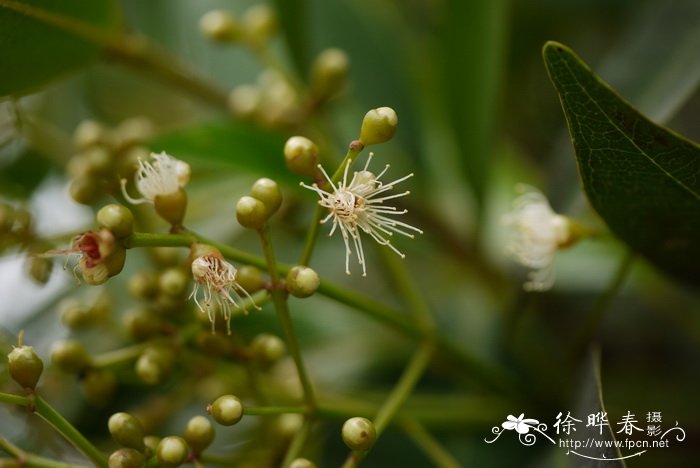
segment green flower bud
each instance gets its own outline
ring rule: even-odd
[[[146,300],[153,299],[158,291],[158,276],[152,272],[145,272],[141,271],[136,273],[128,279],[128,291],[133,297]]]
[[[95,202],[102,194],[101,188],[96,180],[87,175],[74,178],[71,182],[69,188],[69,192],[74,201],[81,204],[89,205]]]
[[[268,365],[277,361],[286,354],[286,346],[283,340],[277,336],[267,333],[263,333],[256,336],[252,341],[250,346],[254,357],[256,361],[264,365]]]
[[[302,415],[294,413],[287,413],[279,416],[276,421],[274,429],[277,434],[284,440],[288,440],[296,436],[302,428],[304,422],[304,418]]]
[[[71,373],[80,374],[91,365],[91,359],[88,353],[81,343],[77,341],[68,339],[69,340],[58,341],[53,344],[51,351],[51,359],[53,363],[66,372]]]
[[[85,170],[87,174],[103,176],[109,175],[113,170],[114,160],[111,151],[104,147],[95,146],[87,149],[81,154],[81,158],[87,166]]]
[[[231,112],[238,117],[249,119],[253,118],[260,106],[262,98],[260,90],[255,85],[239,85],[230,92],[228,99],[228,105]]]
[[[236,280],[241,287],[251,294],[264,288],[266,280],[264,274],[256,267],[249,265],[244,265],[238,269]]]
[[[289,466],[289,468],[316,468],[316,464],[305,458],[298,458],[294,460],[293,460]]]
[[[87,369],[85,376],[82,380],[82,390],[87,400],[93,405],[97,407],[106,407],[111,401],[117,389],[117,381],[116,377],[112,371],[105,369]]]
[[[184,438],[195,453],[200,453],[212,443],[215,437],[215,430],[209,419],[203,416],[195,416],[189,420],[184,431]]]
[[[393,137],[396,131],[398,123],[398,118],[396,113],[391,107],[381,107],[379,108],[370,110],[365,116],[362,122],[359,140],[366,146],[387,142]]]
[[[50,277],[53,266],[53,262],[46,258],[33,255],[29,255],[26,259],[26,263],[25,264],[30,277],[40,284],[46,284]]]
[[[164,294],[171,297],[180,297],[186,292],[189,280],[188,276],[181,268],[169,268],[161,273],[158,280],[158,289]]]
[[[135,417],[128,413],[120,412],[112,415],[108,421],[108,429],[114,440],[121,445],[125,447],[135,449],[142,453],[145,449],[144,440],[144,430],[139,420]]]
[[[243,415],[243,406],[241,400],[233,395],[225,395],[218,398],[211,404],[207,407],[207,411],[214,419],[218,423],[225,426],[231,426],[239,422]]]
[[[285,163],[290,171],[298,175],[311,177],[315,177],[318,170],[319,156],[319,152],[318,148],[314,142],[307,138],[302,136],[293,136],[286,141],[284,148]]]
[[[161,346],[154,346],[146,349],[138,358],[135,365],[135,370],[138,377],[145,383],[149,385],[155,385],[163,382],[170,374],[174,365],[175,357],[171,349]]]
[[[149,454],[155,454],[157,447],[160,443],[161,442],[161,438],[157,436],[149,435],[145,437],[144,438],[144,443],[146,447],[146,453]]]
[[[138,340],[144,340],[160,333],[164,329],[165,323],[163,320],[150,310],[142,308],[133,309],[125,313],[123,320],[126,328],[131,335]]]
[[[265,205],[259,200],[250,196],[242,196],[239,200],[236,206],[236,214],[238,222],[244,227],[252,229],[258,229],[262,228],[267,219]]]
[[[288,291],[294,296],[300,298],[305,298],[314,294],[320,285],[320,277],[313,269],[303,266],[296,266],[291,268],[286,277]]]
[[[100,209],[96,216],[97,221],[100,226],[112,232],[113,235],[117,238],[124,238],[134,233],[134,220],[133,215],[127,207],[117,204],[109,204]]]
[[[183,188],[179,188],[177,191],[170,194],[160,195],[156,195],[153,201],[156,212],[165,220],[174,226],[181,226],[184,218],[187,206],[187,195]]]
[[[34,389],[43,371],[43,363],[31,346],[21,346],[21,336],[19,347],[14,347],[12,351],[8,354],[8,364],[10,377],[23,388]]]
[[[69,299],[60,303],[58,307],[61,321],[65,326],[71,329],[78,329],[86,327],[93,323],[94,314],[92,312],[91,308],[73,299]]]
[[[109,133],[101,124],[92,120],[85,120],[80,122],[74,131],[73,138],[75,145],[80,149],[85,149],[97,145],[101,145],[108,144],[110,140]]]
[[[277,17],[273,9],[264,4],[256,4],[247,9],[244,14],[242,20],[242,25],[246,40],[251,46],[256,47],[262,46],[277,30]]]
[[[321,100],[329,98],[335,95],[342,89],[346,82],[350,63],[348,56],[343,50],[335,48],[330,48],[324,50],[317,56],[312,65],[311,72],[311,92],[316,98]]]
[[[155,132],[153,123],[150,119],[141,116],[124,119],[119,125],[116,131],[117,146],[120,151],[132,147],[145,143],[152,138]]]
[[[156,448],[156,456],[160,467],[176,467],[181,465],[186,461],[189,451],[186,441],[180,437],[174,436],[170,436],[163,438]]]
[[[377,436],[376,430],[373,423],[365,418],[357,417],[346,420],[342,428],[342,438],[346,445],[352,450],[365,451],[370,449],[374,444],[376,442]]]
[[[130,448],[122,448],[112,453],[108,460],[108,464],[109,468],[140,468],[144,466],[145,462],[145,456],[138,451]]]
[[[235,16],[228,12],[219,10],[212,10],[203,15],[199,23],[199,27],[202,34],[208,39],[219,42],[234,42],[238,40],[241,34],[240,26]]]
[[[267,178],[259,178],[252,186],[250,195],[254,198],[260,201],[265,205],[266,213],[268,218],[278,210],[282,202],[282,195],[278,184],[274,180]]]

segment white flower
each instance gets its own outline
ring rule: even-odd
[[[193,298],[199,310],[203,313],[207,313],[212,326],[212,333],[215,329],[215,320],[216,308],[221,311],[227,323],[227,331],[230,336],[231,304],[236,308],[242,307],[239,303],[242,299],[239,292],[246,296],[253,304],[256,309],[260,310],[249,294],[236,280],[237,272],[236,268],[225,260],[217,251],[196,258],[192,263],[191,269],[194,281],[194,289],[188,298]],[[204,300],[204,306],[200,303],[199,299],[200,286],[202,290],[201,296]],[[239,300],[235,301],[234,296]]]
[[[329,210],[328,216],[321,223],[331,220],[333,224],[329,236],[339,229],[344,240],[346,251],[346,273],[350,274],[349,259],[354,247],[358,258],[358,263],[362,266],[363,276],[366,276],[365,259],[360,231],[366,233],[381,245],[386,245],[403,258],[406,256],[393,246],[388,238],[397,233],[411,238],[415,237],[410,231],[422,234],[421,230],[391,217],[404,214],[407,210],[398,211],[396,207],[384,205],[384,201],[409,195],[410,191],[377,197],[392,189],[398,184],[414,175],[410,174],[386,184],[379,180],[389,168],[388,164],[378,176],[367,170],[373,156],[371,152],[363,171],[355,172],[349,185],[347,181],[350,162],[345,166],[343,180],[336,185],[321,166],[318,166],[332,189],[332,193],[320,188],[316,184],[310,185],[300,184],[305,188],[315,191],[320,197],[319,204]]]
[[[572,243],[571,224],[567,218],[554,212],[545,196],[535,188],[521,184],[515,188],[522,194],[513,201],[513,211],[505,216],[503,220],[506,224],[514,226],[514,238],[507,251],[521,264],[533,270],[528,273],[528,280],[524,284],[524,289],[528,291],[544,291],[551,288],[555,278],[553,262],[556,253],[559,249]]]
[[[539,421],[535,419],[524,419],[524,413],[521,413],[517,418],[512,415],[507,415],[507,421],[502,423],[502,427],[507,430],[515,430],[520,434],[527,434],[531,428],[536,427],[539,423]]]
[[[125,188],[127,182],[125,178],[121,180],[122,192],[125,198],[133,204],[150,203],[154,203],[155,197],[160,196],[174,194],[188,183],[190,178],[190,166],[186,163],[176,159],[162,151],[160,154],[152,153],[153,162],[138,160],[139,167],[135,175],[135,184],[142,197],[135,199],[129,196]]]

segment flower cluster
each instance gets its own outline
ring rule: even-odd
[[[341,232],[346,247],[346,273],[350,275],[349,260],[354,248],[358,258],[358,263],[362,266],[363,276],[366,276],[366,264],[360,231],[367,234],[378,243],[387,246],[403,258],[403,254],[390,242],[389,237],[396,233],[413,238],[415,233],[423,234],[421,230],[391,217],[404,214],[408,210],[399,210],[395,207],[386,205],[386,201],[408,195],[409,191],[396,194],[379,196],[393,189],[395,186],[413,176],[412,173],[386,184],[380,180],[390,167],[388,164],[377,176],[368,170],[373,155],[371,152],[363,170],[355,172],[348,184],[349,160],[345,167],[342,181],[335,184],[322,167],[318,165],[332,191],[327,191],[321,188],[315,183],[311,186],[301,183],[302,187],[315,191],[320,197],[319,204],[330,212],[320,223],[325,223],[332,219],[332,226],[329,236],[337,230]]]

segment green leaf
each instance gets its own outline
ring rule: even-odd
[[[578,168],[584,189],[592,205],[614,233],[636,251],[669,273],[697,284],[700,270],[700,220],[700,146],[654,123],[635,109],[592,72],[570,49],[558,43],[548,42],[543,49],[544,60],[551,79],[560,97],[575,150]]]
[[[97,58],[104,46],[120,28],[121,24],[117,0],[63,0],[57,1],[35,0],[0,0],[0,61],[3,71],[0,77],[0,96],[30,92],[54,78],[70,70],[84,65]]]
[[[286,44],[288,50],[296,70],[304,80],[308,68],[309,62],[308,52],[307,48],[308,42],[307,38],[308,34],[307,22],[307,2],[304,0],[274,0],[274,4],[277,10]]]
[[[237,170],[271,178],[280,183],[298,185],[299,178],[287,170],[283,156],[284,138],[279,134],[243,123],[229,120],[216,120],[159,137],[151,142],[150,146],[156,152],[165,151],[182,160],[216,169]]]

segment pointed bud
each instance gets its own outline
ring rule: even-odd
[[[398,123],[398,118],[396,113],[391,107],[381,107],[379,108],[370,110],[365,116],[362,123],[359,140],[366,146],[387,142],[393,137],[396,131]]]
[[[330,48],[324,50],[317,56],[312,65],[311,72],[311,92],[317,99],[322,100],[330,98],[342,90],[346,82],[350,63],[348,56],[343,50],[335,48]]]
[[[377,435],[374,424],[366,418],[357,417],[346,420],[342,428],[342,438],[346,445],[352,450],[365,451],[370,449],[376,441]]]
[[[218,423],[225,426],[231,426],[239,422],[243,415],[243,405],[239,398],[232,395],[225,395],[218,398],[211,404],[207,407],[207,411],[214,419]]]
[[[319,156],[319,151],[317,145],[307,138],[302,136],[294,136],[288,139],[284,147],[284,151],[285,163],[290,171],[298,175],[311,177],[315,177],[318,170]]]
[[[254,198],[260,201],[265,205],[267,219],[278,210],[282,202],[282,195],[278,184],[274,180],[267,178],[259,178],[252,186],[250,195]]]
[[[117,204],[110,204],[101,208],[96,215],[96,220],[100,226],[110,231],[116,238],[124,238],[134,233],[134,220],[133,215],[127,207]]]
[[[258,229],[262,228],[267,219],[265,205],[259,200],[250,196],[242,196],[239,200],[236,206],[236,216],[239,223],[246,228],[254,229]]]
[[[139,420],[131,414],[123,412],[112,414],[108,421],[108,429],[114,440],[121,445],[125,447],[134,449],[143,452],[145,448],[144,441],[144,430]]]
[[[19,346],[14,348],[8,355],[8,364],[10,377],[23,388],[34,389],[43,371],[43,363],[31,346],[22,346],[20,342]]]

